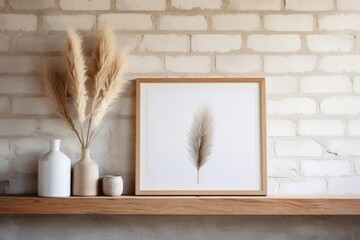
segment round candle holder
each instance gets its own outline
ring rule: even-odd
[[[121,196],[123,192],[123,180],[121,176],[106,175],[103,179],[103,191],[106,196]]]

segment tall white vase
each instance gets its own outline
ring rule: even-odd
[[[38,162],[38,195],[44,197],[66,197],[70,196],[71,192],[71,161],[65,154],[60,151],[60,139],[53,139],[50,144],[51,150],[43,156],[42,156]]]

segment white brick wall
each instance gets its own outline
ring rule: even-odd
[[[125,139],[123,140],[130,139],[135,139],[135,122],[130,119],[109,119],[104,123],[104,127],[99,131],[99,136],[101,136],[106,137],[109,133],[114,134],[118,134],[117,137],[119,139]],[[51,124],[47,124],[48,127]]]
[[[4,97],[0,97],[0,114],[4,113],[8,113],[10,109],[10,103],[9,99]]]
[[[268,197],[269,196],[277,195],[278,193],[278,181],[277,181],[273,178],[268,178],[267,186],[268,190],[267,189],[268,193]]]
[[[320,104],[320,106],[321,112],[327,115],[334,114],[352,114],[352,115],[360,113],[360,97],[350,97],[340,96],[338,97],[332,97],[324,99]]]
[[[10,161],[7,159],[2,159],[0,162],[0,174],[7,174],[10,170]]]
[[[228,52],[241,49],[242,45],[242,39],[241,35],[235,35],[215,34],[196,34],[192,36],[191,41],[191,50],[195,52]]]
[[[59,4],[61,9],[68,10],[87,10],[85,11],[92,10],[105,10],[110,9],[110,0],[90,0],[92,1],[84,0],[79,0],[75,1],[69,0],[60,0]]]
[[[254,51],[259,52],[294,52],[299,51],[301,47],[301,42],[300,37],[301,36],[292,34],[293,35],[272,35],[257,34],[253,35],[248,36],[248,48]]]
[[[350,55],[348,56],[326,56],[321,59],[320,63],[320,67],[322,71],[333,73],[356,72],[360,72],[360,56],[356,55]]]
[[[299,135],[308,136],[340,136],[344,135],[344,125],[341,120],[312,120],[306,119],[308,120],[299,120]]]
[[[339,178],[329,179],[328,182],[328,194],[331,195],[359,195],[360,193],[360,177],[355,177],[353,178]]]
[[[323,177],[328,176],[332,177],[341,176],[348,176],[352,174],[352,164],[350,161],[344,160],[303,160],[300,164],[300,171],[302,176],[313,177]]]
[[[360,3],[359,1],[347,0],[336,0],[338,9],[343,10],[360,10]]]
[[[176,56],[178,57],[167,56],[165,59],[165,67],[168,72],[179,73],[205,73],[210,72],[210,58],[207,56]]]
[[[300,80],[300,88],[301,92],[306,93],[343,93],[352,92],[353,88],[351,80],[346,76],[312,76],[310,77],[302,77]]]
[[[130,56],[129,59],[129,64],[128,71],[131,73],[152,73],[161,72],[164,70],[164,66],[163,61],[161,58],[153,56]]]
[[[21,156],[31,155],[40,156],[48,151],[49,146],[49,142],[44,139],[38,138],[22,138],[24,139],[19,139],[15,141],[14,142],[15,153]],[[18,168],[22,168],[21,166]]]
[[[298,31],[300,32],[305,31],[312,31],[314,27],[314,17],[311,15],[306,14],[302,14],[284,15],[275,14],[273,15],[265,15],[264,18],[264,25],[265,29],[272,31],[289,31],[293,32]]]
[[[195,1],[191,0],[173,0],[171,1],[172,7],[179,9],[189,10],[197,8],[204,9],[218,9],[220,8],[222,4],[222,0],[199,0]]]
[[[66,124],[62,119],[57,118],[55,119],[44,119],[40,120],[40,126],[38,132],[42,134],[52,136],[50,135],[55,135],[60,137],[69,136],[74,136],[74,133],[70,130]]]
[[[304,98],[292,98],[280,100],[268,100],[267,105],[267,112],[270,114],[288,115],[295,114],[314,114],[316,111],[316,103],[313,99],[302,97]]]
[[[139,10],[150,11],[161,10],[165,10],[166,2],[166,0],[154,0],[150,1],[146,0],[117,0],[116,3],[116,5],[117,9],[122,10]]]
[[[217,14],[219,15],[214,15],[212,18],[212,28],[216,30],[223,31],[231,30],[248,31],[255,31],[259,29],[260,27],[260,18],[258,15],[254,14]]]
[[[0,22],[1,22],[0,26],[0,30],[21,31],[36,31],[37,27],[37,19],[36,15],[28,14],[0,14]]]
[[[127,79],[141,77],[266,77],[268,178],[270,194],[290,195],[325,194],[355,194],[359,192],[360,166],[360,52],[359,32],[360,28],[360,2],[355,0],[154,0],[80,0],[76,1],[66,0],[0,0],[0,125],[0,179],[10,180],[10,192],[34,192],[36,188],[36,162],[40,154],[48,149],[48,140],[55,137],[63,138],[63,149],[74,162],[80,157],[80,147],[74,135],[54,113],[44,94],[40,79],[41,57],[45,57],[62,71],[65,65],[62,53],[66,47],[66,30],[70,27],[80,30],[86,41],[85,52],[89,54],[95,40],[95,34],[109,24],[115,28],[117,45],[128,48],[130,53]],[[133,88],[113,108],[92,149],[92,156],[100,163],[101,174],[125,174],[128,179],[134,180],[135,97]],[[125,184],[125,192],[131,195],[134,191],[133,182]]]
[[[287,195],[285,194],[294,195],[305,195],[309,196],[314,195],[324,195],[326,192],[326,181],[321,179],[309,179],[307,180],[299,180],[293,181],[289,180],[285,181],[281,181],[279,185],[279,194],[282,195]]]
[[[306,38],[307,45],[310,51],[317,52],[349,52],[353,50],[355,46],[355,37],[351,35],[322,35],[316,34],[318,35],[308,35]]]
[[[270,136],[296,136],[297,131],[297,127],[295,123],[293,121],[289,120],[269,120],[267,123],[267,135]]]
[[[19,157],[11,162],[12,164],[12,168],[14,172],[14,173],[19,174],[28,175],[32,175],[36,176],[37,170],[37,160],[41,155],[40,153],[37,155],[32,155],[32,157],[30,159],[29,155],[25,154],[28,156],[27,158]]]
[[[159,29],[162,30],[206,30],[207,28],[207,22],[205,17],[201,15],[190,16],[178,15],[165,15],[160,17],[159,22]]]
[[[242,10],[281,10],[281,0],[254,0],[250,1],[246,0],[230,0],[229,3],[230,3],[230,7],[231,9]]]
[[[153,29],[153,23],[150,14],[135,14],[126,13],[122,14],[103,14],[98,17],[98,28],[102,29],[103,28],[108,25],[112,27],[117,30],[149,30]]]
[[[14,9],[25,10],[31,9],[34,10],[41,9],[41,10],[50,8],[54,7],[55,3],[55,1],[53,0],[45,0],[41,1],[35,0],[10,0],[9,3],[10,7]]]
[[[348,14],[338,13],[340,14],[330,15],[323,15],[319,17],[319,29],[322,30],[332,31],[339,30],[360,30],[360,21],[359,23],[360,18],[360,14]]]
[[[286,0],[286,10],[305,11],[328,11],[333,9],[333,0],[315,0],[317,1],[311,0]]]
[[[4,139],[0,139],[0,156],[8,155],[10,152],[10,145],[8,140]]]
[[[272,177],[281,178],[292,178],[297,176],[299,171],[299,167],[297,161],[293,160],[281,159],[271,159],[269,160],[272,164],[268,166],[268,176]]]
[[[354,160],[355,166],[355,171],[356,175],[360,175],[360,160],[358,159],[359,160]]]
[[[21,37],[18,38],[15,44],[15,47],[17,51],[39,52],[59,52],[63,51],[66,47],[66,39],[64,35],[54,34],[53,34],[45,36],[41,35],[40,36],[36,35],[28,35]]]
[[[87,31],[92,29],[95,25],[95,23],[96,17],[92,15],[51,15],[47,16],[43,16],[43,30],[46,31],[67,31],[70,25],[72,28]]]
[[[121,116],[134,116],[135,114],[135,100],[136,99],[127,97],[123,97],[119,100],[118,105],[119,106],[114,106],[114,110],[117,111],[115,112]]]
[[[133,34],[129,35],[125,34],[121,34],[116,37],[116,41],[117,45],[121,48],[125,48],[129,51],[131,51],[138,47],[138,46],[140,42],[142,37],[141,35]]]
[[[186,35],[178,35],[173,34],[169,35],[145,35],[140,45],[140,50],[145,50],[157,52],[188,52],[190,48],[190,41],[188,36]]]
[[[356,140],[350,139],[349,140],[343,139],[331,139],[329,142],[328,151],[329,153],[334,155],[337,156],[360,156],[360,150],[358,147],[359,143],[360,145],[360,140]]]
[[[259,56],[257,55],[240,55],[242,56],[234,55],[218,55],[216,58],[216,67],[218,71],[223,72],[237,73],[248,72],[258,72],[260,69],[261,65],[261,61]]]
[[[1,52],[5,52],[9,50],[10,44],[10,37],[8,36],[3,35],[1,36],[0,34],[0,50]]]
[[[265,56],[264,59],[264,70],[265,72],[274,73],[287,73],[306,72],[310,72],[314,70],[316,62],[316,56],[296,55],[286,56],[282,56],[276,55],[278,56]]]
[[[13,119],[7,118],[9,119],[0,119],[0,131],[2,136],[13,135],[17,136],[18,135],[30,135],[35,132],[36,128],[36,121],[33,119]]]
[[[360,93],[360,77],[354,77],[354,81],[353,79],[354,85],[354,90],[356,93]]]
[[[360,120],[350,120],[348,124],[348,134],[351,136],[360,136]]]
[[[266,80],[266,89],[267,93],[272,94],[287,94],[296,93],[298,90],[298,79],[295,77],[267,77]]]
[[[25,56],[0,56],[0,73],[34,73],[38,71],[40,71],[40,66],[41,66],[39,57]]]
[[[35,98],[23,97],[21,98],[13,98],[12,101],[12,112],[15,114],[21,114],[32,115],[36,114],[38,115],[49,114],[47,115],[52,114],[54,113],[54,109],[49,102],[50,101],[46,98],[40,97],[42,98]]]
[[[274,145],[273,141],[267,141],[267,157],[270,158],[275,157],[275,154]]]
[[[0,76],[0,94],[37,94],[41,93],[42,86],[39,79],[35,77],[31,76],[30,77],[12,76]]]
[[[313,157],[322,156],[322,151],[323,149],[321,145],[317,142],[313,140],[277,140],[275,144],[275,148],[276,154],[277,156],[286,157],[298,157],[302,156]]]

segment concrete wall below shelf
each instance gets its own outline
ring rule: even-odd
[[[360,238],[360,217],[324,216],[309,217],[293,216],[88,216],[25,216],[1,216],[0,221],[0,239],[5,240],[71,240],[97,240],[101,239],[112,240],[196,240],[204,239],[209,240],[237,240],[241,239],[268,240],[302,240],[306,239],[327,240],[356,240]]]

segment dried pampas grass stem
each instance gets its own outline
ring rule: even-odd
[[[110,68],[115,55],[114,51],[115,47],[115,39],[113,31],[108,27],[106,27],[97,40],[96,45],[91,57],[89,72],[90,90],[93,97],[100,94],[99,92],[101,88],[104,84],[108,77],[108,71]]]
[[[66,58],[68,65],[68,70],[65,78],[54,72],[48,63],[43,63],[43,81],[47,94],[55,106],[58,113],[67,123],[76,134],[83,148],[89,147],[96,135],[96,131],[99,127],[102,120],[112,105],[125,90],[127,86],[127,82],[123,77],[126,65],[126,55],[125,51],[117,51],[115,45],[115,36],[113,32],[110,28],[106,28],[99,37],[94,51],[92,55],[90,66],[87,68],[83,51],[81,38],[74,30],[69,30],[67,35],[68,47]],[[73,115],[70,106],[73,106],[76,114]],[[87,89],[87,83],[89,83],[89,92]],[[89,94],[92,100],[89,104]],[[84,132],[85,125],[88,129]]]
[[[72,30],[68,30],[68,43],[67,62],[68,64],[69,92],[74,102],[77,111],[78,117],[80,124],[84,123],[85,119],[86,107],[88,96],[85,84],[86,82],[86,69],[85,60],[83,54],[81,37],[75,32]]]
[[[69,93],[74,103],[79,123],[82,141],[84,142],[83,130],[82,126],[86,119],[86,111],[88,96],[85,83],[86,83],[86,68],[84,56],[83,57],[82,41],[81,37],[75,32],[73,30],[69,30],[67,36],[68,50],[66,55],[67,63],[68,63]]]
[[[93,101],[90,119],[88,127],[87,142],[90,145],[96,135],[95,130],[98,126],[105,115],[110,109],[113,103],[117,100],[119,96],[126,88],[128,82],[123,77],[126,65],[126,52],[122,51],[114,52],[113,48],[114,44],[114,32],[109,28],[105,28],[104,32],[100,36],[97,42],[95,50],[92,56],[92,65],[94,70],[90,76],[91,86],[93,96]]]
[[[120,52],[115,55],[109,70],[109,76],[106,82],[98,92],[101,93],[94,98],[94,103],[92,113],[92,121],[90,126],[90,130],[92,130],[98,126],[105,115],[110,109],[110,107],[118,98],[120,93],[126,89],[128,82],[123,79],[122,76],[124,72],[125,58],[125,52]],[[90,135],[90,141],[92,141],[91,137],[95,134],[93,130]]]
[[[68,79],[64,76],[60,74],[53,71],[52,68],[48,62],[43,62],[43,76],[42,81],[47,95],[54,106],[58,115],[63,119],[76,134],[82,146],[84,146],[84,144],[78,130],[76,129],[68,102],[67,96],[68,90]]]

